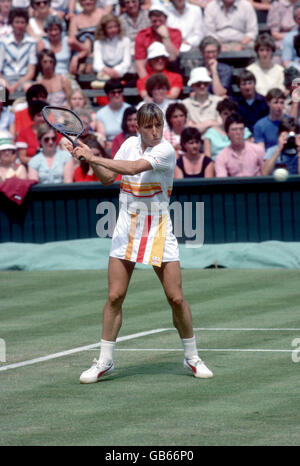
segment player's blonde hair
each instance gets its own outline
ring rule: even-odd
[[[156,121],[162,124],[164,123],[164,117],[163,113],[159,107],[156,104],[152,103],[148,103],[141,106],[137,113],[137,123],[138,127],[143,127],[147,125]]]

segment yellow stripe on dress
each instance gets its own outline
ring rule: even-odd
[[[168,215],[164,214],[160,216],[160,217],[156,232],[154,238],[150,255],[149,264],[156,266],[161,267],[163,253],[166,235],[167,220],[167,216]]]
[[[133,247],[134,240],[137,227],[138,219],[138,214],[136,213],[131,213],[131,221],[129,231],[129,241],[126,249],[125,258],[126,260],[130,260],[132,255]]]

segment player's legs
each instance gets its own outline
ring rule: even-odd
[[[192,323],[192,316],[190,308],[183,295],[180,264],[178,261],[163,263],[161,267],[153,267],[160,280],[164,289],[167,298],[172,310],[174,325],[178,332],[182,342],[184,351],[184,366],[193,372],[194,376],[198,378],[208,378],[213,376],[212,372],[208,369],[200,358],[199,359]]]
[[[102,331],[101,347],[100,351],[99,360],[95,359],[92,366],[81,374],[79,382],[88,384],[98,382],[104,376],[112,372],[114,368],[113,356],[115,344],[122,322],[122,304],[125,298],[130,280],[135,264],[130,262],[111,257],[110,256],[108,270],[108,297],[103,309],[102,322],[103,322]]]
[[[125,298],[135,264],[135,263],[111,257],[109,258],[108,273],[108,297],[103,309],[102,324],[102,339],[109,341],[115,341],[121,327],[122,321],[122,304]]]
[[[173,321],[175,327],[178,331],[180,337],[185,339],[194,337],[192,322],[192,317],[189,305],[184,298],[182,288],[182,282],[180,264],[177,260],[173,262],[164,262],[161,267],[154,267],[155,272],[160,280],[169,303],[172,309]]]

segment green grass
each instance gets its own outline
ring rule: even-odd
[[[292,362],[292,339],[300,337],[299,304],[300,271],[290,270],[249,271],[221,270],[183,270],[184,293],[192,308],[194,328],[220,329],[195,331],[201,356],[214,373],[214,379],[198,380],[185,371],[182,365],[183,353],[177,333],[172,329],[171,314],[158,280],[152,270],[139,270],[134,273],[124,308],[123,325],[119,336],[160,328],[171,330],[118,343],[115,355],[116,371],[98,384],[82,385],[78,383],[79,374],[89,366],[99,350],[86,351],[0,372],[0,445],[76,445],[133,446],[238,445],[299,445],[300,432],[299,397],[299,364]],[[0,336],[6,343],[6,364],[11,364],[99,342],[101,327],[101,309],[106,297],[107,285],[106,273],[102,271],[76,271],[72,272],[0,272],[1,311],[0,316]],[[242,330],[251,328],[290,328],[295,330],[258,331]],[[262,352],[236,351],[245,349],[274,350]],[[220,330],[235,328],[240,330]]]

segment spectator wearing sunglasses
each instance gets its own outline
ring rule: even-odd
[[[58,149],[56,143],[57,138],[54,130],[47,124],[43,124],[38,128],[37,137],[41,148],[40,152],[31,159],[28,165],[29,166],[28,173],[28,178],[35,180],[39,183],[43,184],[62,183],[69,183],[73,182],[74,168],[73,160],[69,152]]]
[[[109,151],[111,150],[112,142],[116,135],[122,132],[122,122],[125,109],[129,107],[128,103],[124,102],[123,97],[123,86],[120,80],[121,79],[113,78],[106,82],[104,89],[108,99],[108,104],[102,107],[96,114],[97,122],[97,127],[96,131],[102,135],[106,139],[105,149]]]

